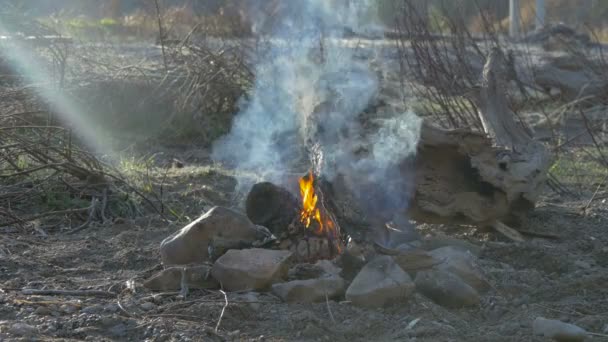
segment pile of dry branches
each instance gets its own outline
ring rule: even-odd
[[[25,231],[32,229],[43,235],[53,231],[64,231],[75,232],[88,227],[92,222],[106,223],[118,218],[136,217],[140,212],[140,202],[145,201],[156,210],[156,205],[128,183],[115,169],[103,163],[94,155],[84,149],[82,144],[76,140],[70,129],[61,125],[53,112],[46,108],[43,100],[39,98],[35,87],[12,87],[2,89],[0,94],[0,180],[3,185],[0,189],[0,226],[9,229],[19,228]]]
[[[469,29],[463,15],[456,13],[446,14],[442,19],[447,31],[439,33],[431,31],[433,26],[440,26],[432,21],[438,18],[429,18],[427,13],[422,13],[415,0],[403,0],[398,11],[396,29],[400,33],[398,42],[400,50],[402,73],[405,78],[417,81],[411,83],[412,96],[422,101],[424,111],[434,114],[434,121],[445,128],[460,128],[464,127],[481,130],[481,122],[478,116],[479,111],[471,97],[479,87],[479,78],[488,52],[492,49],[497,49],[509,59],[509,79],[516,82],[519,91],[526,97],[528,85],[521,81],[515,69],[515,58],[507,42],[501,39],[489,16],[479,8],[480,17],[484,25],[480,34],[474,34]]]
[[[239,99],[244,95],[254,78],[245,62],[245,44],[216,41],[195,40],[199,29],[195,26],[190,33],[178,42],[171,44],[161,39],[162,60],[144,57],[140,65],[118,58],[125,51],[119,50],[102,55],[82,54],[77,42],[72,47],[66,43],[23,47],[31,53],[39,55],[48,62],[52,80],[47,85],[34,84],[15,69],[13,77],[0,85],[0,219],[0,228],[6,231],[36,231],[42,235],[58,232],[76,232],[95,224],[109,223],[121,218],[133,218],[153,211],[163,216],[162,183],[159,190],[149,182],[141,190],[132,184],[132,180],[110,163],[104,162],[78,138],[83,132],[73,132],[70,123],[60,120],[63,116],[44,95],[44,87],[49,87],[81,105],[78,115],[90,124],[109,124],[117,127],[95,127],[99,130],[119,128],[130,130],[125,121],[129,119],[144,130],[150,129],[145,124],[154,121],[162,130],[154,138],[172,139],[186,130],[197,135],[196,141],[208,143],[228,130]]]

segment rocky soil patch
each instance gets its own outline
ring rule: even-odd
[[[560,240],[533,238],[521,243],[505,241],[494,235],[463,228],[424,225],[417,228],[423,237],[422,246],[432,258],[448,262],[424,262],[426,269],[404,269],[413,263],[397,263],[399,256],[381,256],[365,261],[348,274],[346,258],[312,264],[290,262],[286,252],[250,246],[229,254],[279,253],[272,265],[284,265],[279,272],[269,271],[266,277],[273,279],[263,290],[250,290],[224,291],[213,275],[211,262],[178,266],[161,266],[160,242],[181,228],[167,226],[161,220],[149,219],[100,227],[71,236],[60,235],[44,238],[13,233],[2,233],[0,285],[0,340],[74,340],[227,341],[234,340],[257,341],[389,340],[544,341],[563,333],[564,326],[580,337],[584,328],[584,339],[601,341],[608,328],[607,252],[606,211],[601,205],[591,208],[591,214],[575,216],[560,213],[546,203],[540,207],[527,224],[537,231],[559,233]],[[360,282],[394,290],[375,292],[390,299],[376,299],[372,286],[367,297],[378,301],[372,305],[360,305],[353,299]],[[562,322],[548,329],[540,318]],[[376,283],[368,280],[390,274]],[[355,250],[350,260],[359,260]],[[450,289],[450,281],[459,285]],[[425,285],[425,278],[435,281]],[[452,291],[449,297],[441,291]],[[577,202],[565,203],[576,207]]]

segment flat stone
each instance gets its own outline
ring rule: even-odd
[[[268,238],[269,231],[262,227],[254,225],[245,215],[231,209],[220,207],[214,207],[197,219],[161,242],[160,251],[162,261],[164,265],[200,264],[211,259],[210,252],[218,258],[228,248],[236,249],[250,247],[254,242]]]
[[[212,268],[212,276],[222,285],[224,289],[229,291],[250,290],[264,290],[269,288],[273,284],[286,279],[287,274],[292,255],[290,251],[261,249],[253,248],[255,249],[237,250],[230,250],[216,261]]]
[[[38,329],[35,327],[31,325],[23,323],[15,323],[9,328],[8,333],[17,336],[30,337],[35,335],[38,334]]]
[[[392,303],[403,302],[414,292],[415,286],[409,275],[403,270],[398,265],[391,256],[378,256],[362,268],[346,291],[346,299],[350,301],[357,306],[371,308],[382,307]]]
[[[584,341],[587,336],[587,331],[575,325],[556,320],[548,319],[541,317],[537,317],[533,323],[533,332],[535,335],[542,336],[553,339],[553,340],[563,342],[571,342]]]
[[[290,303],[307,303],[320,302],[340,296],[344,293],[345,281],[338,276],[334,275],[315,279],[297,280],[283,283],[279,283],[272,285],[272,292],[284,301]]]
[[[432,268],[441,263],[441,261],[432,255],[428,252],[421,249],[413,249],[411,250],[402,251],[395,255],[393,257],[396,263],[405,271],[410,275],[414,276],[416,272]]]
[[[435,267],[435,268],[453,273],[457,275],[469,285],[481,292],[487,291],[490,287],[482,272],[481,267],[477,264],[477,259],[472,253],[450,246],[445,246],[431,251],[430,254],[439,262]]]
[[[422,248],[429,250],[434,250],[439,248],[448,246],[463,251],[469,252],[478,258],[480,256],[483,248],[467,241],[451,237],[446,235],[440,234],[440,235],[429,237],[422,240]]]
[[[425,296],[438,304],[448,308],[456,308],[479,305],[480,300],[479,294],[475,289],[469,285],[457,275],[444,270],[434,269],[423,271],[418,273],[415,280],[416,288]]]
[[[197,265],[199,266],[185,267],[172,267],[168,268],[154,275],[143,283],[146,288],[157,291],[169,291],[180,290],[182,285],[182,272],[184,272],[185,280],[189,288],[204,289],[216,288],[219,287],[219,283],[211,276],[211,266],[207,265]]]

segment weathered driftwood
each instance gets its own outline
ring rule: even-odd
[[[505,60],[499,50],[492,50],[484,67],[481,88],[476,99],[485,132],[474,132],[462,129],[446,130],[438,128],[427,122],[423,123],[414,169],[415,175],[415,189],[406,212],[408,217],[419,222],[467,224],[492,227],[515,240],[521,240],[522,236],[506,225],[514,223],[529,210],[533,208],[551,164],[551,156],[542,144],[534,140],[518,122],[514,114],[508,107],[505,91]],[[344,229],[355,238],[364,238],[365,234],[359,232],[369,229],[369,224],[374,222],[373,213],[360,211],[338,176],[329,184],[324,185],[328,206]],[[412,172],[411,167],[404,164],[404,172]]]
[[[427,222],[457,222],[491,226],[513,239],[517,240],[522,238],[502,222],[510,222],[533,207],[546,177],[546,173],[551,164],[552,159],[548,150],[539,142],[535,141],[517,121],[513,112],[509,109],[505,93],[505,64],[504,57],[497,48],[491,51],[484,68],[479,96],[476,98],[485,134],[481,134],[463,130],[441,130],[430,125],[424,125],[422,132],[416,169],[416,193],[409,210],[411,218]]]

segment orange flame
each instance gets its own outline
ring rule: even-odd
[[[298,180],[302,199],[303,208],[300,214],[300,220],[308,229],[315,220],[315,235],[323,235],[329,239],[338,253],[341,253],[342,248],[340,242],[338,229],[333,221],[326,212],[321,212],[318,206],[318,202],[319,198],[315,192],[313,173],[311,172]]]
[[[300,191],[303,203],[303,207],[300,218],[302,223],[304,223],[307,229],[310,226],[312,219],[318,221],[320,233],[323,231],[323,222],[321,218],[321,213],[317,206],[318,197],[315,193],[314,188],[314,179],[312,172],[308,173],[310,174],[299,179]]]

